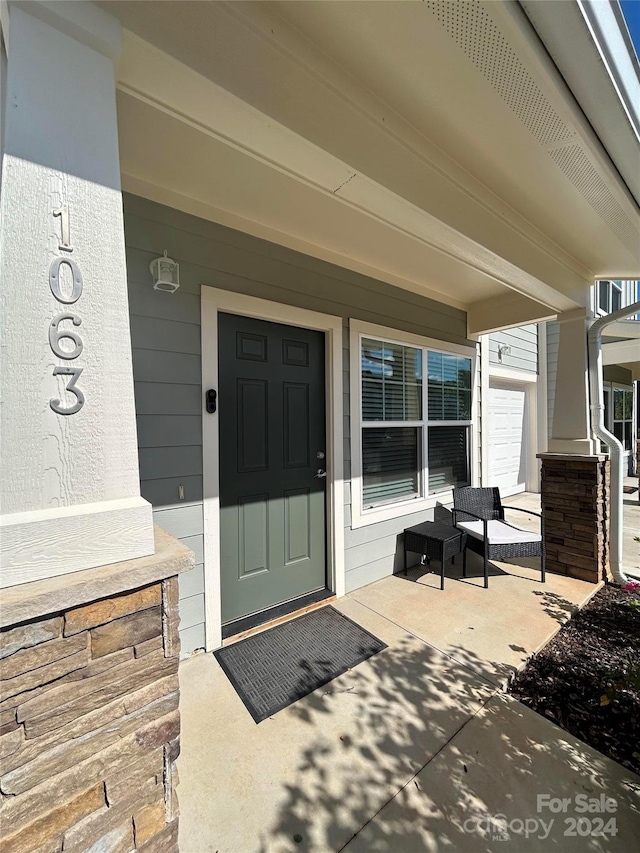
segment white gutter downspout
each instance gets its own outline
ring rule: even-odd
[[[622,568],[623,546],[623,459],[624,449],[621,443],[604,425],[604,402],[602,352],[602,331],[607,325],[640,312],[640,301],[598,319],[591,325],[588,333],[588,352],[591,422],[593,435],[609,446],[610,452],[611,481],[610,536],[611,537],[610,558],[612,575],[616,583],[623,585],[629,581]]]

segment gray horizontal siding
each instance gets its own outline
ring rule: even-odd
[[[185,599],[200,594],[204,593],[204,568],[202,563],[196,565],[193,569],[180,575],[179,577],[180,599]]]
[[[180,599],[180,626],[183,630],[204,624],[204,593],[200,593]],[[188,652],[194,651],[192,649],[186,650]]]
[[[180,322],[173,320],[164,320],[152,317],[146,317],[132,314],[130,320],[132,338],[137,342],[140,348],[156,351],[167,351],[175,353],[192,354],[199,354],[201,350],[200,326],[194,323]]]
[[[186,657],[196,649],[203,648],[205,644],[204,623],[203,511],[201,503],[172,506],[154,510],[154,522],[172,535],[179,539],[194,552],[196,565],[193,569],[179,576],[180,624],[181,656]],[[152,496],[146,496],[153,504]]]
[[[204,622],[203,622],[192,627],[180,629],[181,653],[181,658],[187,658],[195,649],[203,649],[205,646],[205,633]]]
[[[200,385],[186,385],[179,383],[143,382],[135,382],[136,411],[138,416],[151,415],[195,416],[200,417],[202,405],[200,389]]]
[[[489,359],[490,363],[512,368],[533,372],[538,372],[538,344],[537,327],[534,323],[529,325],[495,333],[489,336]],[[499,358],[498,349],[500,345],[510,346],[510,352],[503,355],[502,359]]]
[[[203,510],[201,502],[176,506],[176,505],[154,510],[154,523],[161,527],[177,539],[186,539],[203,534]]]
[[[202,465],[200,329],[200,287],[211,286],[338,316],[344,319],[343,356],[345,455],[345,478],[350,476],[349,403],[349,317],[453,343],[467,343],[465,312],[305,255],[125,193],[124,204],[129,293],[142,494],[154,505],[156,522],[196,550],[196,560],[202,560]],[[397,560],[397,534],[407,525],[431,518],[431,513],[412,514],[391,524],[386,522],[351,531],[351,493],[348,481],[345,486],[345,508],[347,583],[349,590],[391,573]],[[181,634],[184,652],[204,644],[204,575],[200,564],[181,581]],[[152,290],[149,262],[165,252],[180,264],[180,289],[172,295]],[[185,488],[185,504],[179,503],[178,486]]]
[[[184,491],[184,499],[190,501],[203,501],[203,481],[202,476],[186,476],[181,474],[180,476],[141,481],[141,495],[154,506],[168,506],[176,503],[180,500],[179,493],[180,485]]]
[[[168,414],[162,417],[150,415],[138,415],[137,419],[138,439],[140,447],[148,448],[187,445],[202,445],[202,419],[200,414],[191,416],[187,415]]]

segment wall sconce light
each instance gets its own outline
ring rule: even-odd
[[[152,260],[149,266],[154,282],[153,286],[155,290],[173,293],[179,288],[179,264],[168,257],[165,249],[163,257],[159,257]]]
[[[504,344],[498,344],[498,361],[502,362],[505,355],[510,355],[511,351],[511,346]]]

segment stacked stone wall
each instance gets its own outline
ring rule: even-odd
[[[609,524],[610,484],[609,461],[603,457],[567,456],[541,453],[542,463],[541,486],[541,503],[545,524],[546,562],[548,570],[594,583],[598,583],[609,576]]]
[[[6,626],[0,634],[0,847],[4,853],[117,853],[172,853],[177,850],[178,815],[175,762],[179,752],[178,621],[178,578],[172,578],[20,624]]]

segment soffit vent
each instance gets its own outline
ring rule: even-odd
[[[576,142],[576,132],[563,121],[521,62],[482,4],[476,0],[461,2],[457,0],[426,0],[425,5],[525,126],[545,149],[567,178],[632,254],[637,254],[637,234],[632,222],[614,196],[582,145]]]
[[[460,2],[456,0],[428,0],[425,5],[486,78],[511,109],[542,145],[556,144],[573,138],[573,133],[553,108],[488,14],[484,7],[477,2]]]
[[[584,150],[578,143],[550,150],[549,154],[566,176],[587,200],[598,214],[613,230],[633,254],[637,248],[637,236],[632,223],[611,192]]]

